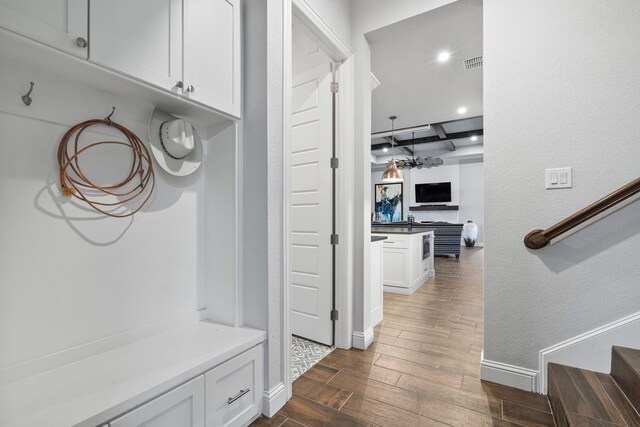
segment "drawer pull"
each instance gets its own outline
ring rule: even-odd
[[[391,241],[384,241],[385,244],[393,244],[397,242]]]
[[[230,404],[234,402],[239,399],[250,391],[250,388],[248,388],[244,390],[241,389],[239,393],[236,396],[228,398],[227,403]]]

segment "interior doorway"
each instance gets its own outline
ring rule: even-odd
[[[292,27],[292,58],[290,166],[290,218],[291,222],[290,241],[291,331],[292,335],[291,360],[291,379],[295,380],[331,351],[335,343],[335,241],[335,169],[332,161],[335,157],[335,65],[331,59],[320,47],[306,26],[294,16]]]
[[[283,153],[284,221],[284,337],[282,349],[287,398],[292,397],[292,381],[297,373],[292,370],[294,335],[307,335],[307,346],[323,345],[325,349],[350,348],[352,344],[353,324],[352,300],[353,296],[353,177],[354,173],[353,158],[353,78],[354,68],[353,53],[305,1],[292,0],[284,35],[285,42],[292,49],[285,49],[284,68]],[[315,313],[319,313],[305,319],[310,325],[317,321],[320,331],[313,326],[310,333],[300,332],[303,326],[299,319],[304,314]],[[312,283],[311,278],[314,269],[324,274],[322,282]],[[299,209],[300,215],[292,210],[314,204],[332,207],[313,209]],[[318,132],[304,134],[315,126],[304,125],[317,120]],[[319,200],[303,200],[319,189]],[[314,233],[319,235],[317,242],[308,241]],[[325,353],[308,348],[306,353]],[[321,106],[314,113],[311,105]],[[317,172],[313,173],[313,164],[317,165]],[[309,145],[316,139],[316,148]],[[308,256],[314,250],[318,256]],[[328,101],[331,108],[324,108]],[[312,288],[321,286],[322,290]]]

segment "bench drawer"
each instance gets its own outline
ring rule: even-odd
[[[263,353],[261,345],[249,350],[213,369],[205,374],[206,406],[206,427],[235,426],[243,426],[260,414],[262,401],[263,387]]]

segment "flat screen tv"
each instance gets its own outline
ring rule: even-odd
[[[436,203],[447,203],[451,202],[451,182],[442,182],[440,183],[424,183],[415,185],[415,191],[416,203],[423,203],[427,204]]]

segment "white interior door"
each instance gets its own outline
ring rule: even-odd
[[[291,279],[292,333],[299,336],[328,345],[333,345],[333,327],[331,317],[333,305],[332,261],[331,235],[332,231],[332,171],[330,162],[332,155],[332,128],[333,112],[331,88],[332,75],[329,63],[293,77],[292,104],[291,163]]]

